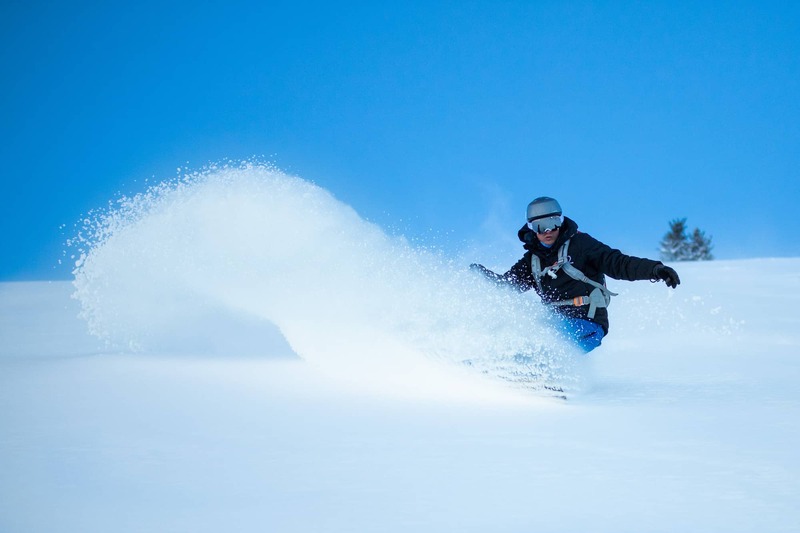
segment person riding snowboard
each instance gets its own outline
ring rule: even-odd
[[[561,206],[554,198],[538,197],[527,206],[527,223],[517,233],[526,251],[523,257],[504,274],[498,274],[479,264],[472,264],[471,268],[478,271],[495,283],[513,286],[521,291],[534,289],[545,304],[551,306],[563,319],[565,332],[585,353],[597,348],[609,330],[607,307],[612,294],[605,286],[605,275],[615,279],[633,281],[640,280],[663,281],[674,290],[680,282],[677,272],[659,261],[630,256],[610,247],[587,234],[579,231],[577,223],[562,214]]]

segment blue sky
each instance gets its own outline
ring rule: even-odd
[[[262,156],[281,168],[322,185],[367,218],[417,239],[433,238],[455,250],[465,242],[513,238],[531,198],[554,195],[585,231],[626,252],[653,257],[669,220],[682,217],[713,236],[718,259],[800,255],[800,41],[800,8],[796,2],[351,2],[78,2],[54,3],[5,1],[0,9],[0,89],[3,253],[0,280],[65,278],[70,269],[56,266],[74,224],[86,213],[121,194],[142,191],[145,180],[172,178],[179,167],[199,168],[213,161]]]

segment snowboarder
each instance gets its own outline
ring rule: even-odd
[[[607,306],[613,294],[605,286],[605,275],[618,279],[632,281],[638,280],[665,281],[668,287],[675,288],[681,282],[676,271],[658,261],[626,255],[595,239],[586,233],[579,232],[577,223],[563,215],[560,204],[551,197],[539,197],[532,201],[527,207],[527,223],[517,233],[526,251],[523,257],[504,274],[498,274],[479,264],[472,264],[471,268],[480,272],[489,279],[499,284],[510,285],[523,292],[534,288],[545,304],[551,306],[563,320],[565,333],[576,342],[579,347],[588,352],[598,347],[609,329]]]

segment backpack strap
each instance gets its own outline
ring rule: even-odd
[[[572,299],[553,302],[548,302],[548,305],[557,306],[577,306],[590,305],[587,315],[591,320],[595,316],[597,307],[608,307],[612,297],[617,295],[606,288],[604,275],[602,284],[589,278],[572,264],[568,254],[569,238],[559,249],[557,262],[553,265],[541,269],[539,257],[534,253],[531,260],[531,270],[540,294],[543,294],[541,279],[544,275],[548,275],[555,280],[558,270],[562,269],[566,274],[574,279],[594,287],[588,296],[577,297]]]

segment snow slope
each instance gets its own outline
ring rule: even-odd
[[[531,295],[511,295],[476,282],[461,265],[388,236],[312,184],[252,167],[219,181],[220,172],[136,199],[106,215],[103,236],[89,238],[73,284],[62,282],[0,283],[0,532],[59,531],[555,531],[798,531],[799,495],[800,323],[795,296],[800,288],[800,258],[677,264],[683,283],[676,291],[646,282],[610,282],[618,296],[610,309],[612,330],[602,347],[585,358],[569,350]],[[516,349],[531,355],[571,392],[567,402],[520,389],[458,363],[467,356],[498,362]]]

